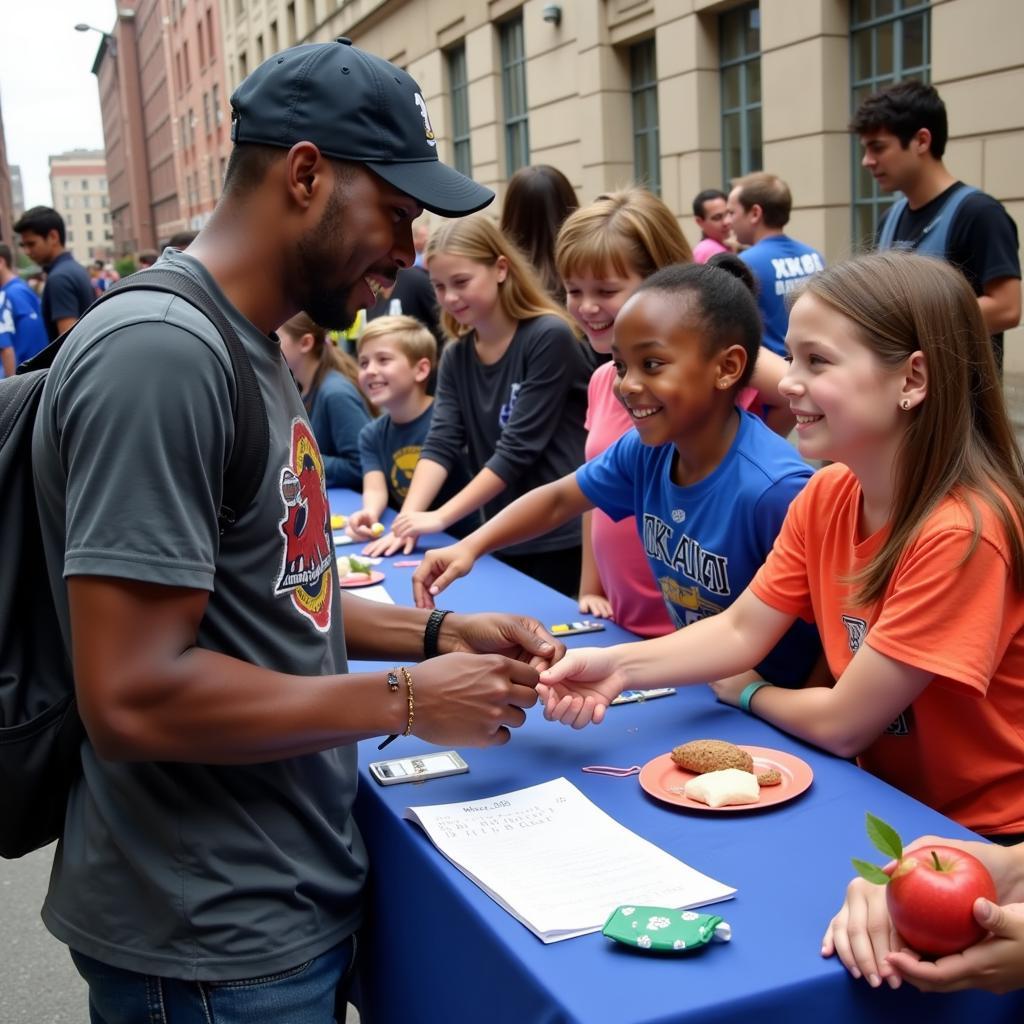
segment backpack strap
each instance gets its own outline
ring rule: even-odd
[[[217,329],[226,346],[234,374],[236,395],[233,410],[235,436],[223,483],[222,504],[217,516],[222,535],[250,505],[264,476],[269,455],[269,424],[265,405],[251,361],[229,320],[200,283],[184,272],[162,267],[156,267],[132,275],[114,284],[95,300],[83,314],[83,318],[100,304],[119,294],[129,291],[146,290],[173,294],[187,301],[205,315]],[[73,327],[38,354],[18,367],[18,374],[49,368]]]
[[[877,249],[881,251],[893,248],[893,241],[898,224],[908,203],[905,197],[901,197],[892,203],[882,225],[877,244]]]

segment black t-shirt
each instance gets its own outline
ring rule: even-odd
[[[440,325],[438,305],[435,294],[425,270],[416,266],[399,270],[396,280],[395,286],[390,297],[386,299],[382,298],[365,313],[368,322],[385,315],[406,315],[414,317],[426,326],[436,338],[439,346],[439,354],[446,337]]]
[[[986,283],[1003,278],[1021,278],[1021,272],[1018,248],[1018,233],[1016,225],[1001,203],[986,193],[976,192],[964,199],[954,216],[947,242],[945,259],[962,271],[977,296],[983,295]],[[901,242],[914,246],[920,241],[923,231],[934,219],[952,191],[963,184],[959,181],[916,210],[906,207],[896,227],[893,241],[895,245]],[[1001,366],[1003,334],[992,336]]]

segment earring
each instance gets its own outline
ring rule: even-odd
[[[906,411],[910,409],[910,403],[908,399],[903,399],[900,404],[902,409]]]

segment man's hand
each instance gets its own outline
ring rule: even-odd
[[[545,669],[565,656],[565,645],[551,636],[537,620],[532,617],[497,613],[485,613],[466,615],[451,613],[444,618],[439,639],[439,650],[498,654],[528,664],[537,671]]]
[[[468,573],[475,563],[475,558],[464,543],[460,542],[443,548],[434,549],[427,552],[412,578],[414,600],[417,607],[424,608],[435,608],[434,597],[439,594],[452,582]]]
[[[541,673],[538,693],[545,706],[545,717],[579,729],[590,723],[600,724],[611,701],[629,685],[624,673],[617,667],[613,648],[578,648],[568,653],[555,665]]]
[[[414,679],[414,734],[439,746],[491,746],[508,743],[511,729],[521,727],[526,719],[525,709],[535,705],[537,673],[530,665],[495,654],[452,653],[426,661],[410,669]]]

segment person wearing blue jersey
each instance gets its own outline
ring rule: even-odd
[[[735,237],[740,244],[748,247],[739,256],[752,270],[758,282],[757,302],[762,316],[764,331],[763,344],[781,356],[785,355],[784,341],[788,325],[787,296],[810,276],[824,268],[825,261],[820,252],[786,234],[784,230],[789,221],[792,207],[792,197],[788,185],[775,175],[758,172],[734,179],[728,201],[728,217]]]
[[[39,298],[14,270],[14,258],[11,248],[5,243],[0,243],[0,348],[9,341],[14,363],[6,373],[13,373],[14,367],[37,353],[48,344],[46,328],[42,318]]]
[[[751,292],[733,273],[719,265],[674,265],[654,273],[641,284],[616,317],[612,349],[617,391],[636,427],[574,473],[529,492],[457,545],[428,552],[413,578],[416,604],[427,607],[450,582],[466,573],[480,555],[541,533],[596,507],[616,520],[635,515],[650,568],[678,628],[725,610],[738,597],[768,556],[791,502],[811,477],[811,470],[790,445],[756,417],[736,407],[736,394],[749,382],[760,343],[760,319]],[[815,627],[798,622],[750,677],[796,687],[807,679],[821,651]]]

